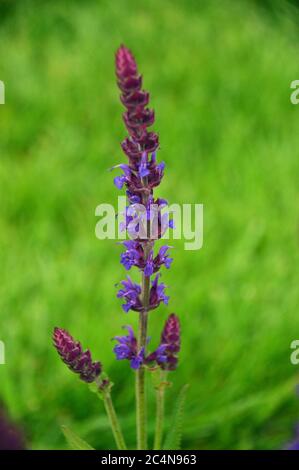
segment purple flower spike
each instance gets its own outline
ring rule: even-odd
[[[144,351],[143,347],[138,353],[137,348],[137,340],[134,334],[133,330],[131,326],[124,326],[128,331],[128,335],[122,336],[117,336],[113,338],[120,343],[116,345],[113,350],[116,355],[116,360],[122,360],[126,359],[130,360],[131,369],[132,368],[136,370],[140,368],[144,361]]]
[[[170,314],[165,324],[165,325],[161,335],[161,345],[165,346],[164,353],[166,357],[166,360],[160,361],[160,365],[162,369],[171,371],[177,369],[178,358],[177,356],[180,350],[180,325],[179,318],[174,314]],[[159,363],[158,359],[157,362]]]
[[[123,46],[121,46],[116,53],[116,68],[117,82],[121,92],[120,98],[127,111],[123,114],[123,119],[129,135],[121,144],[123,150],[129,160],[130,174],[126,175],[126,179],[116,180],[115,183],[119,188],[125,182],[128,191],[134,196],[140,196],[140,193],[150,194],[153,188],[159,185],[164,173],[164,163],[157,164],[154,153],[159,148],[159,142],[158,135],[152,131],[150,132],[146,129],[154,124],[155,116],[154,111],[147,107],[149,100],[149,93],[142,89],[142,80],[137,68],[136,62],[130,50]]]
[[[121,188],[125,185],[128,202],[128,206],[125,211],[123,227],[127,230],[130,240],[123,242],[125,249],[121,256],[121,262],[127,271],[136,266],[142,273],[142,281],[141,285],[133,283],[129,277],[121,283],[122,287],[117,295],[125,301],[122,307],[125,312],[132,310],[137,312],[141,315],[157,308],[162,302],[167,305],[169,298],[165,293],[166,285],[159,280],[161,266],[169,269],[173,260],[169,255],[170,246],[164,245],[156,252],[155,247],[155,240],[161,239],[169,228],[175,228],[173,219],[169,220],[169,214],[166,209],[168,204],[166,200],[154,197],[154,188],[160,184],[164,174],[165,166],[164,162],[158,162],[156,153],[159,146],[159,137],[155,132],[147,130],[155,123],[155,112],[148,107],[149,99],[149,93],[143,90],[142,80],[134,57],[130,50],[123,45],[116,51],[116,68],[117,82],[121,92],[120,100],[126,109],[123,115],[123,120],[129,134],[121,144],[123,151],[128,158],[128,165],[118,165],[122,168],[124,175],[115,179],[116,186]],[[180,347],[180,326],[178,316],[171,314],[165,323],[159,346],[154,352],[148,353],[145,339],[147,335],[145,322],[139,345],[136,339],[132,329],[128,327],[128,335],[114,338],[120,343],[113,349],[118,359],[129,359],[133,368],[137,369],[142,366],[159,367],[165,370],[174,370],[177,366]]]
[[[102,372],[102,367],[100,362],[92,362],[91,354],[89,350],[83,351],[80,342],[76,342],[72,336],[65,330],[60,328],[55,328],[53,336],[54,345],[63,362],[74,372],[80,375],[80,378],[87,383],[93,382]]]
[[[125,152],[132,161],[137,157],[141,157],[143,151],[152,152],[158,148],[158,137],[156,133],[147,133],[147,127],[150,127],[154,122],[154,111],[146,108],[149,101],[149,93],[142,90],[142,79],[137,69],[137,64],[131,51],[124,46],[121,46],[116,53],[116,73],[118,80],[118,85],[121,91],[121,100],[123,104],[127,109],[123,116],[124,122],[133,141],[132,143],[128,138],[122,145]]]

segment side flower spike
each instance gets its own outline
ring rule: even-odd
[[[180,335],[181,335],[179,318],[175,314],[171,313],[165,323],[161,336],[160,344],[164,346],[164,355],[166,356],[166,360],[160,361],[160,365],[163,370],[171,371],[177,369],[178,359],[178,354],[180,350]]]
[[[102,373],[102,366],[100,362],[92,362],[91,354],[89,350],[84,351],[80,343],[74,340],[74,339],[66,330],[55,327],[53,335],[53,342],[55,347],[63,362],[74,372],[80,375],[80,379],[88,383],[94,382],[97,377]]]

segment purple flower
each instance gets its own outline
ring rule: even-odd
[[[164,353],[167,359],[161,362],[160,363],[162,369],[171,371],[176,369],[178,361],[178,354],[180,350],[180,325],[179,318],[175,314],[171,314],[166,321],[162,332],[161,337],[160,344],[165,346]]]
[[[165,295],[164,291],[166,287],[164,283],[158,283],[159,275],[158,273],[152,282],[152,286],[150,290],[150,309],[154,309],[158,307],[162,301],[165,305],[168,305],[169,297]]]
[[[25,442],[24,435],[21,429],[15,424],[11,422],[4,410],[0,408],[0,450],[25,450]]]
[[[74,339],[66,330],[59,328],[54,329],[53,337],[54,345],[63,362],[74,372],[80,375],[80,378],[87,383],[93,382],[102,372],[102,367],[100,362],[92,362],[91,354],[89,350],[83,351],[81,344]]]
[[[170,266],[173,259],[168,256],[167,252],[170,247],[168,246],[162,246],[154,259],[153,254],[153,250],[151,250],[146,260],[143,245],[141,242],[134,240],[124,241],[123,244],[126,248],[125,252],[121,256],[121,262],[126,269],[126,270],[130,270],[132,266],[138,267],[148,277],[159,270],[163,264],[168,269]]]
[[[126,178],[123,174],[122,176],[118,176],[114,178],[114,183],[115,185],[118,189],[122,189],[124,184],[125,184],[126,180]]]
[[[286,450],[299,450],[299,425],[298,425],[296,426],[295,427],[295,437],[292,442],[291,442],[287,445]]]
[[[134,334],[133,330],[131,326],[124,326],[128,331],[128,335],[122,336],[117,336],[113,338],[120,343],[116,345],[113,350],[116,355],[116,360],[122,360],[126,359],[130,360],[130,364],[132,368],[136,370],[140,368],[144,361],[144,347],[138,353],[137,348],[137,340]]]
[[[159,364],[163,363],[167,361],[167,356],[165,352],[167,348],[167,345],[161,345],[152,353],[145,357],[145,351],[143,347],[139,352],[138,349],[137,340],[131,326],[127,325],[127,326],[122,327],[128,330],[128,335],[121,336],[117,336],[112,339],[118,341],[118,343],[113,350],[116,356],[116,360],[129,360],[131,368],[136,370],[140,368],[142,364],[150,365],[154,362]],[[149,338],[147,338],[147,343],[149,342]]]
[[[132,282],[131,278],[128,275],[126,280],[121,281],[123,288],[118,291],[117,296],[119,298],[123,298],[126,302],[121,306],[126,313],[130,310],[140,312],[146,309],[143,305],[140,297],[141,293],[141,289],[140,285]],[[164,283],[158,283],[159,274],[157,274],[151,285],[148,310],[152,310],[158,307],[161,302],[168,304],[169,297],[165,295],[164,291],[166,287]]]
[[[163,265],[165,265],[166,268],[169,269],[173,259],[169,257],[167,252],[170,247],[166,245],[165,245],[160,248],[158,253],[155,259],[154,258],[155,272]]]
[[[122,298],[125,300],[125,304],[122,305],[123,310],[127,313],[130,310],[139,311],[143,311],[143,306],[140,297],[141,291],[141,287],[137,284],[133,283],[129,276],[127,276],[127,280],[123,280],[121,283],[123,288],[118,291],[117,296],[118,298]]]
[[[140,178],[144,178],[150,174],[150,172],[148,168],[147,155],[145,151],[142,155],[141,161],[139,165],[139,174]]]
[[[167,361],[167,357],[166,353],[167,345],[162,344],[158,346],[158,347],[155,351],[149,354],[145,359],[145,363],[150,365],[151,363],[155,362],[159,365],[166,362]]]

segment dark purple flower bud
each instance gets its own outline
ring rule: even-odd
[[[132,111],[128,111],[123,115],[124,121],[130,133],[133,137],[135,136],[138,140],[138,136],[140,132],[140,129],[144,129],[153,125],[154,121],[154,111],[152,110],[139,108]]]
[[[121,95],[121,100],[125,107],[126,106],[132,113],[135,108],[139,107],[143,107],[147,105],[149,101],[149,94],[148,92],[140,91],[135,91],[131,94],[127,95]]]
[[[171,371],[176,369],[178,361],[178,354],[180,350],[180,325],[179,318],[175,314],[171,314],[166,321],[161,336],[160,344],[166,346],[164,353],[166,356],[166,360],[161,362],[157,361],[162,369]]]
[[[132,75],[128,77],[118,81],[118,85],[121,90],[124,94],[128,94],[132,93],[141,89],[142,82],[142,78],[141,75],[135,76],[136,75]]]
[[[80,342],[76,342],[72,336],[65,330],[60,328],[55,328],[54,330],[53,339],[54,345],[63,362],[74,372],[80,375],[80,378],[87,383],[93,382],[102,372],[102,367],[100,362],[92,362],[91,354],[89,350],[83,351]]]
[[[116,355],[116,360],[125,360],[125,359],[129,360],[132,368],[136,370],[140,368],[144,361],[144,347],[138,353],[137,348],[137,340],[134,334],[133,330],[131,326],[124,326],[128,331],[128,335],[122,336],[117,336],[113,338],[120,343],[115,346],[113,350]]]
[[[137,160],[141,157],[142,153],[140,146],[137,142],[135,142],[129,138],[126,138],[121,144],[121,146],[124,152],[133,163],[137,158]]]
[[[147,153],[151,153],[157,150],[159,146],[159,139],[157,134],[153,132],[148,132],[150,133],[147,133],[145,138],[142,140],[141,145],[142,151],[146,151]]]
[[[137,66],[133,55],[129,49],[122,45],[116,53],[116,73],[119,78],[121,82],[133,76],[137,76]]]

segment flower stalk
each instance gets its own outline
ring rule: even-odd
[[[110,390],[105,390],[102,395],[103,397],[104,406],[109,420],[112,431],[117,447],[118,450],[126,450],[127,448],[124,439],[122,431],[117,417],[111,396]]]
[[[136,372],[136,419],[137,441],[137,448],[140,450],[147,450],[147,428],[146,409],[145,368],[143,364]],[[144,309],[139,316],[138,343],[139,350],[146,350],[147,334],[148,312],[150,289],[150,277],[145,275],[143,271],[142,276],[142,290],[141,294],[142,298],[142,302]],[[148,253],[148,244],[145,247],[145,258],[147,261]]]
[[[163,437],[163,431],[165,404],[165,390],[167,386],[166,378],[167,372],[160,370],[160,382],[156,389],[156,418],[155,431],[154,450],[161,450]]]

